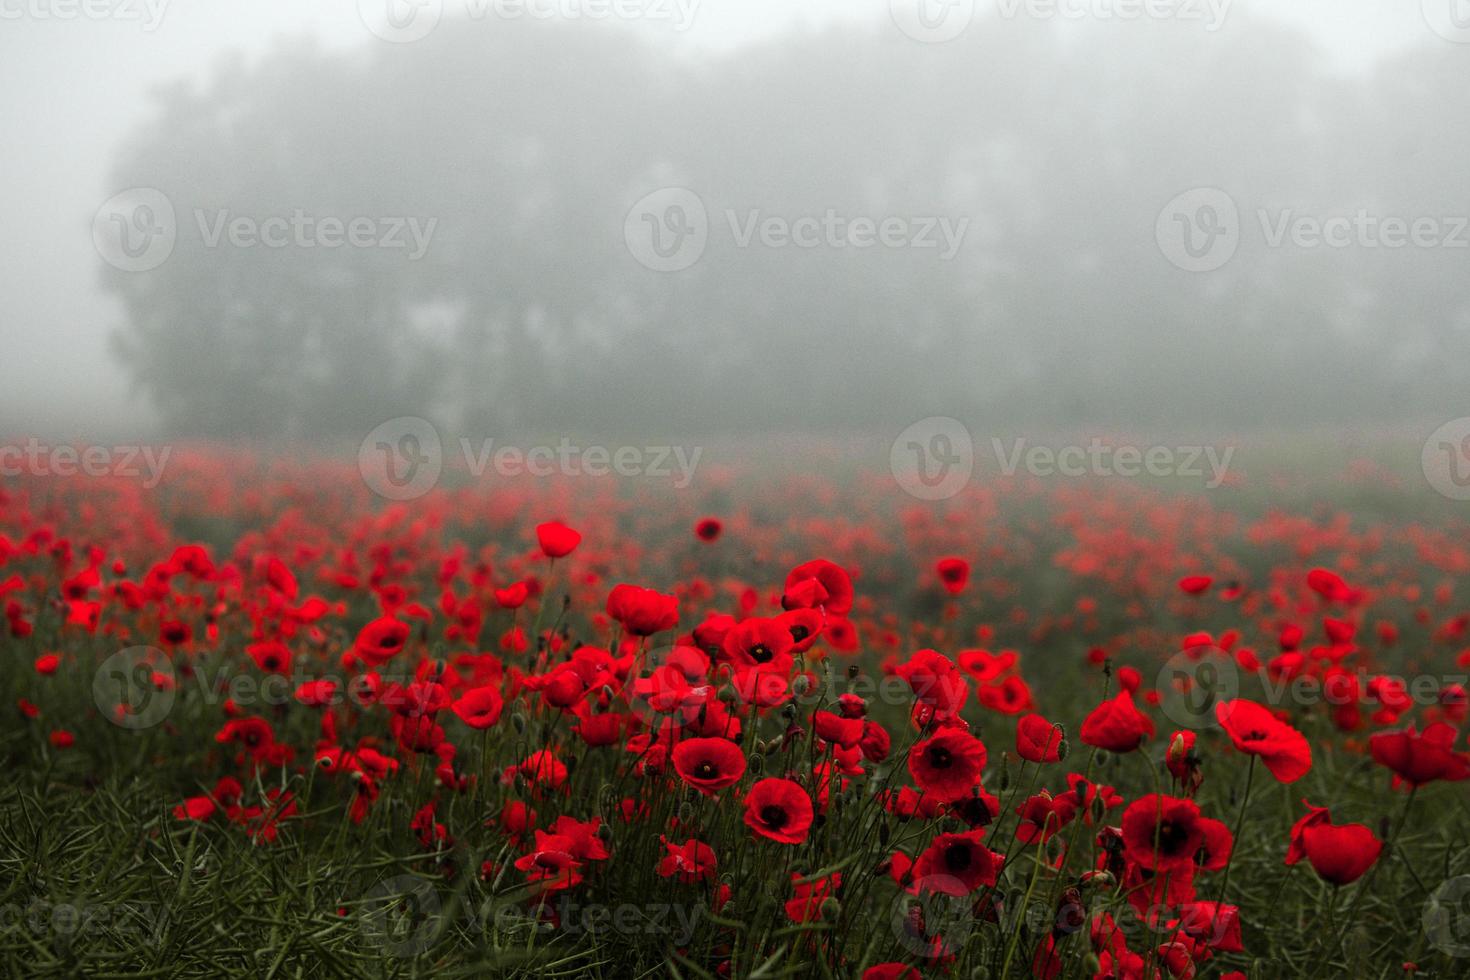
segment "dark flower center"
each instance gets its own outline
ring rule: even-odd
[[[809,630],[803,625],[797,624],[790,627],[790,633],[795,641],[800,642],[806,638],[809,634]]]
[[[695,769],[695,773],[699,778],[708,779],[717,775],[717,769],[709,760],[701,761]]]
[[[1158,835],[1160,853],[1172,854],[1176,853],[1182,849],[1188,841],[1189,835],[1188,828],[1171,820],[1165,820],[1160,823]]]
[[[972,856],[970,847],[965,844],[952,844],[944,850],[944,862],[947,869],[954,872],[963,872],[972,865]]]
[[[779,830],[788,822],[788,815],[784,809],[777,805],[767,805],[760,810],[761,821],[773,829]]]
[[[773,657],[773,653],[769,647],[763,643],[752,646],[749,651],[749,655],[755,662],[763,664],[769,662]]]
[[[929,763],[936,768],[947,768],[953,763],[953,755],[948,749],[941,746],[931,746],[926,753]]]

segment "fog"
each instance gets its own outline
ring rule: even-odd
[[[8,233],[0,242],[3,436],[357,439],[393,416],[424,416],[450,433],[717,436],[893,431],[929,415],[1059,430],[1106,426],[1190,432],[1337,431],[1434,424],[1463,414],[1463,366],[1470,363],[1470,211],[1464,162],[1470,158],[1470,12],[1442,3],[1082,2],[646,0],[618,5],[491,2],[359,3],[0,0],[0,111]]]

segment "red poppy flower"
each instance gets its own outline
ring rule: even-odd
[[[863,972],[861,980],[922,980],[921,974],[913,967],[897,962],[879,963],[868,968]]]
[[[57,670],[59,666],[59,656],[54,653],[47,653],[37,658],[34,663],[34,668],[38,674],[46,676],[53,675]]]
[[[1207,591],[1213,581],[1210,576],[1200,575],[1190,575],[1179,579],[1178,586],[1182,592],[1192,595],[1197,595]]]
[[[1215,716],[1239,751],[1260,757],[1273,776],[1284,783],[1295,783],[1312,769],[1312,748],[1303,734],[1280,719],[1267,708],[1242,698],[1231,701],[1222,701],[1215,705]]]
[[[686,884],[694,884],[701,880],[713,880],[717,869],[716,855],[711,847],[693,838],[680,845],[674,844],[661,835],[660,840],[668,852],[660,861],[656,870],[659,875],[666,878],[677,876],[680,881]]]
[[[755,833],[779,843],[798,844],[805,841],[814,818],[814,811],[811,799],[799,784],[782,778],[766,778],[756,782],[746,795],[744,821]]]
[[[685,782],[706,795],[713,795],[720,790],[737,782],[746,771],[746,757],[736,744],[724,738],[689,738],[679,742],[671,753],[675,770]]]
[[[829,614],[840,617],[844,616],[851,610],[853,601],[853,589],[850,576],[844,569],[830,561],[823,559],[815,559],[798,566],[788,574],[783,593],[782,604],[785,609],[822,607]]]
[[[1222,866],[1229,854],[1232,840],[1228,827],[1220,821],[1204,817],[1193,800],[1149,794],[1129,805],[1123,813],[1121,827],[1126,856],[1134,864],[1149,871],[1162,872],[1181,870],[1190,875],[1198,854],[1204,849],[1209,853],[1209,866]]]
[[[794,922],[800,923],[821,920],[821,907],[828,896],[833,896],[841,884],[842,877],[839,872],[813,881],[803,881],[802,876],[794,873],[790,876],[794,885],[794,897],[785,903],[785,910],[789,918]]]
[[[611,590],[606,603],[606,611],[609,616],[620,623],[627,632],[635,636],[648,636],[674,627],[678,621],[678,601],[675,596],[663,594],[654,590],[626,584],[619,584]]]
[[[1020,817],[1015,833],[1016,838],[1023,844],[1042,843],[1048,840],[1070,821],[1075,814],[1075,805],[1070,795],[1065,793],[1055,797],[1045,790],[1028,798],[1015,811]]]
[[[712,517],[707,517],[698,521],[695,526],[694,532],[699,539],[706,542],[713,542],[719,538],[723,529],[722,521]]]
[[[954,557],[947,557],[939,560],[936,565],[936,572],[946,591],[952,595],[956,595],[963,591],[969,581],[970,573],[970,564],[962,559]]]
[[[1284,864],[1295,865],[1305,856],[1322,879],[1334,885],[1341,886],[1357,880],[1377,861],[1383,844],[1366,825],[1358,824],[1332,825],[1328,808],[1314,807],[1304,799],[1309,812],[1291,828],[1289,846]]]
[[[410,636],[411,627],[407,624],[390,616],[377,619],[365,625],[356,638],[353,649],[355,653],[372,666],[379,666],[385,663],[403,650]]]
[[[1135,705],[1131,693],[1124,689],[1116,697],[1103,702],[1088,715],[1081,726],[1080,739],[1085,744],[1117,753],[1133,751],[1146,739],[1153,736],[1155,729],[1152,720],[1140,712]]]
[[[774,664],[783,672],[790,669],[790,656],[794,643],[791,632],[783,622],[773,618],[752,617],[741,622],[726,633],[723,642],[723,652],[730,662],[745,667]]]
[[[912,877],[918,890],[953,896],[968,895],[981,886],[995,885],[997,879],[997,870],[1003,862],[1002,856],[991,851],[980,844],[984,831],[977,829],[962,833],[938,835],[915,861],[912,870]]]
[[[932,709],[932,713],[942,718],[956,716],[968,698],[969,688],[956,665],[947,657],[931,649],[920,649],[909,660],[895,669],[895,673],[909,684],[919,704]]]
[[[1228,953],[1243,952],[1239,907],[1212,901],[1197,901],[1180,904],[1176,927],[1190,938],[1214,951]]]
[[[1062,733],[1058,727],[1038,714],[1028,714],[1018,718],[1016,740],[1018,756],[1028,761],[1040,763],[1050,763],[1059,761]]]
[[[1412,786],[1418,786],[1437,780],[1458,781],[1470,778],[1470,762],[1464,753],[1454,751],[1452,747],[1457,736],[1455,729],[1444,722],[1436,722],[1426,727],[1421,735],[1412,725],[1402,730],[1376,733],[1368,739],[1373,760],[1395,772],[1395,786],[1401,781]]]
[[[537,525],[536,532],[541,551],[548,557],[554,559],[568,555],[578,546],[582,537],[579,532],[559,522],[548,522]]]
[[[565,890],[581,882],[580,863],[572,853],[574,843],[572,839],[562,835],[550,834],[538,829],[535,833],[535,844],[531,851],[515,861],[515,867],[526,873],[528,881],[539,884],[542,891]]]
[[[474,729],[481,730],[486,729],[494,725],[501,715],[503,708],[503,700],[499,692],[495,687],[487,685],[466,690],[452,705],[452,710],[465,724]]]
[[[335,703],[337,692],[337,683],[330,679],[321,679],[312,681],[307,681],[298,686],[294,693],[294,697],[299,703],[311,707],[325,707]]]
[[[972,788],[978,785],[987,759],[986,749],[980,740],[958,729],[947,728],[914,746],[909,756],[908,765],[916,784],[925,794],[946,802],[969,795]]]
[[[813,728],[818,737],[827,742],[833,743],[843,748],[851,748],[859,744],[865,733],[865,723],[862,718],[849,719],[832,712],[819,710],[813,713]]]

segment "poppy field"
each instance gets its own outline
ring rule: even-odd
[[[711,463],[681,489],[610,478],[449,480],[408,501],[374,495],[353,463],[196,447],[178,449],[156,488],[122,476],[22,477],[0,483],[0,604],[4,605],[0,804],[0,969],[13,976],[1001,978],[1456,977],[1470,975],[1470,704],[1470,523],[1370,465],[1273,482],[1247,475],[1206,492],[1124,479],[978,478],[942,501],[907,495],[887,471],[848,471],[830,459],[765,466]]]

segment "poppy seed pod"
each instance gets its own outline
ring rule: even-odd
[[[820,908],[821,917],[828,920],[836,918],[841,912],[841,906],[836,898],[829,896],[822,901]]]

